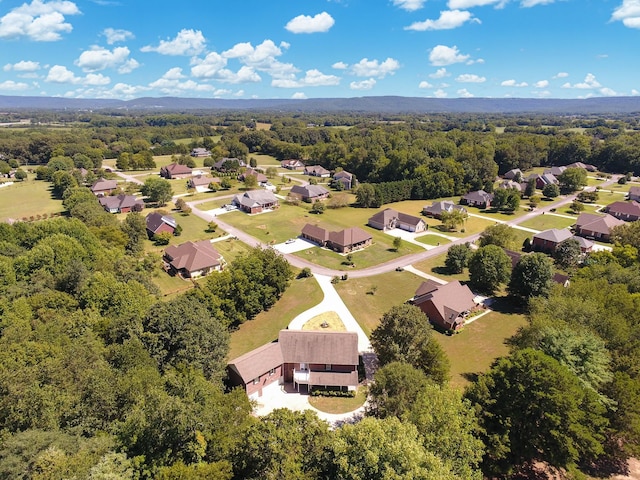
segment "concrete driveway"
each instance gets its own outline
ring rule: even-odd
[[[280,252],[284,254],[289,254],[298,252],[306,250],[310,248],[316,247],[317,245],[304,239],[298,238],[294,238],[292,242],[287,241],[282,243],[273,245],[273,248]]]

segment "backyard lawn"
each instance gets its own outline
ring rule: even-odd
[[[556,215],[547,214],[545,215],[539,215],[520,224],[521,226],[537,230],[542,231],[554,228],[559,229],[563,229],[575,224],[577,217],[571,218],[560,217]]]
[[[36,217],[39,215],[47,215],[63,212],[64,208],[61,201],[53,198],[50,190],[51,184],[47,182],[33,180],[34,176],[29,175],[29,179],[22,182],[17,182],[11,185],[0,188],[0,221],[5,221],[9,219],[20,220],[24,218]]]
[[[279,331],[286,328],[290,322],[296,316],[321,302],[324,294],[313,276],[308,278],[296,279],[292,281],[289,287],[278,301],[270,310],[261,313],[251,320],[244,323],[235,331],[231,333],[229,359],[235,358],[254,349],[277,339]]]
[[[466,269],[460,274],[452,274],[446,269],[445,265],[446,253],[444,253],[439,255],[430,257],[422,262],[414,263],[413,267],[421,271],[430,275],[433,275],[447,282],[458,280],[459,281],[469,281],[469,275]]]
[[[310,396],[309,401],[310,405],[323,412],[334,414],[338,414],[351,412],[362,406],[366,400],[367,396],[367,389],[363,385],[357,388],[356,397],[336,397]]]

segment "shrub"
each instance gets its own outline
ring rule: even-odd
[[[357,395],[355,390],[344,391],[340,390],[330,390],[326,389],[314,388],[311,392],[311,396],[337,397],[353,398]]]
[[[302,269],[298,276],[298,278],[307,278],[312,276],[312,273],[310,268],[308,267],[306,267]]]
[[[332,284],[338,284],[340,281],[340,277],[336,276],[334,276],[331,281]]]

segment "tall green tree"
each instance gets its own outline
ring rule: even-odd
[[[469,271],[471,284],[480,291],[488,293],[492,293],[499,288],[500,284],[508,283],[511,271],[511,260],[501,247],[494,245],[487,245],[480,248],[473,253],[469,261]]]
[[[574,168],[572,167],[565,170],[557,177],[561,190],[565,192],[574,192],[587,185],[587,172],[582,168]]]
[[[378,418],[384,418],[390,416],[395,416],[402,419],[407,412],[411,410],[418,396],[427,386],[428,380],[424,372],[404,362],[391,362],[376,371],[373,382],[369,388],[369,405],[367,413]]]
[[[141,188],[141,194],[148,198],[151,203],[156,203],[160,206],[163,206],[171,200],[173,194],[171,184],[165,179],[154,177],[148,177],[145,181]]]
[[[445,383],[449,376],[449,361],[439,343],[432,336],[432,328],[426,315],[416,306],[404,304],[399,306],[395,306],[383,315],[379,325],[372,333],[370,338],[372,346],[378,357],[379,365],[384,366],[392,362],[405,362],[422,371],[433,381],[440,384]]]
[[[127,243],[125,247],[126,251],[132,255],[137,256],[141,254],[144,250],[144,242],[147,238],[146,222],[144,217],[139,212],[133,212],[128,214],[124,221],[122,222],[121,227],[122,231],[127,235],[128,239]]]
[[[495,245],[507,249],[514,249],[516,242],[516,235],[514,229],[507,224],[497,223],[486,228],[480,235],[479,242],[479,246],[482,247],[489,245]]]
[[[541,296],[545,297],[549,295],[552,287],[553,277],[553,266],[551,261],[544,253],[533,253],[528,255],[523,255],[513,269],[511,273],[508,289],[510,295],[524,299],[528,299],[532,297]]]
[[[579,243],[575,238],[570,238],[561,242],[557,245],[553,255],[556,265],[560,268],[566,270],[571,270],[577,267],[582,257],[582,251]]]
[[[445,262],[445,267],[452,273],[457,274],[462,273],[467,266],[470,258],[473,253],[469,245],[465,244],[452,245],[448,250]]]

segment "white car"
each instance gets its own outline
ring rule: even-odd
[[[292,239],[288,239],[285,243],[286,244],[291,244],[295,242],[297,240],[294,238],[290,238]]]

